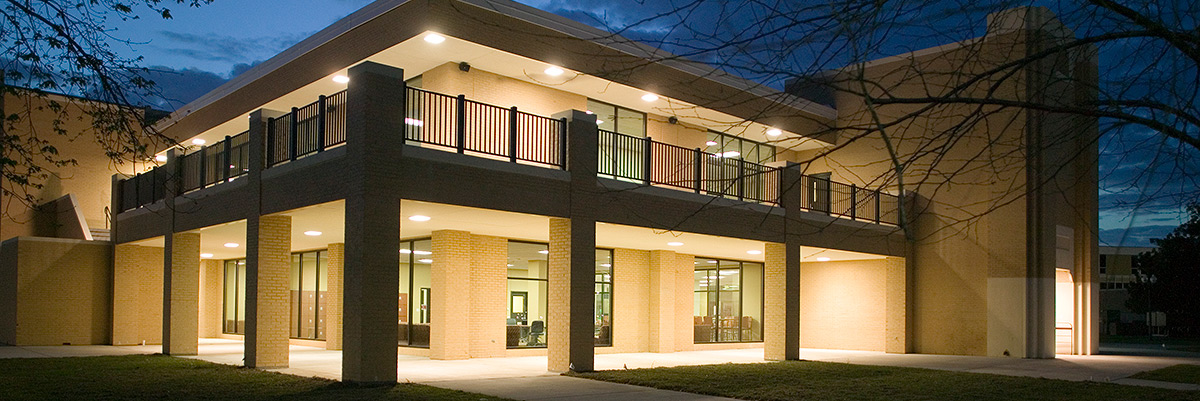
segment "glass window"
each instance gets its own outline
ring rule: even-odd
[[[762,341],[763,275],[762,263],[744,262],[706,258],[696,258],[694,264],[694,342],[699,343],[724,342],[753,342]]]
[[[596,249],[595,254],[596,263],[595,278],[595,312],[594,317],[595,321],[594,344],[598,346],[612,346],[612,303],[613,263],[613,251],[606,249]]]
[[[400,258],[398,312],[398,344],[416,347],[429,347],[432,300],[431,295],[431,265],[433,260],[432,243],[430,239],[401,241]]]
[[[223,289],[223,323],[222,332],[229,334],[245,334],[245,293],[246,289],[245,276],[245,259],[241,260],[228,260],[224,262]]]
[[[738,159],[761,164],[775,161],[776,151],[774,146],[715,131],[708,131],[706,143],[705,152],[718,155],[722,158]]]
[[[587,107],[589,112],[596,115],[599,129],[636,137],[646,137],[646,114],[638,111],[617,106],[592,99],[588,99]]]
[[[290,307],[291,337],[296,338],[320,340],[324,340],[324,322],[325,294],[327,282],[327,273],[324,268],[326,251],[297,252],[291,255],[291,270]]]
[[[507,277],[508,297],[508,317],[506,323],[506,347],[511,348],[545,347],[547,335],[548,297],[548,244],[513,241],[508,241]]]

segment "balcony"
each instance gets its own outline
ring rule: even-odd
[[[405,131],[399,138],[407,144],[438,149],[467,155],[555,169],[567,169],[567,121],[523,112],[514,107],[506,108],[415,88],[405,88]],[[750,162],[730,155],[716,154],[604,130],[598,130],[598,176],[628,182],[780,207],[781,168]],[[122,181],[121,211],[128,211],[165,199],[168,182],[179,186],[174,193],[184,194],[235,180],[249,172],[249,132],[244,132],[181,156],[175,174],[162,166]],[[264,168],[269,169],[346,144],[346,92],[342,91],[268,120],[266,126]],[[893,225],[898,224],[899,197],[878,190],[859,187],[808,175],[800,175],[801,209],[854,220]],[[182,180],[170,180],[174,174],[181,176]]]

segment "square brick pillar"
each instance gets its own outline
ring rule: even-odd
[[[342,350],[342,306],[344,266],[344,257],[345,243],[333,243],[327,245],[327,259],[326,263],[327,277],[327,288],[325,310],[325,323],[326,350]]]
[[[128,244],[119,244],[114,247],[113,280],[112,345],[162,344],[163,300],[164,248],[139,246]]]
[[[291,265],[291,216],[279,215],[270,215],[247,218],[246,277],[246,295],[245,362],[248,368],[279,368],[288,366],[289,360],[290,309],[289,305]]]
[[[569,371],[584,372],[593,370],[594,360],[594,302],[595,280],[595,220],[576,218],[572,219],[550,218],[548,303],[549,317],[547,336],[548,356],[548,370],[559,372]]]
[[[777,243],[767,243],[765,247],[764,308],[764,358],[768,360],[799,360],[800,337],[800,247]]]
[[[906,353],[910,352],[911,336],[911,326],[908,310],[910,291],[909,269],[905,258],[889,257],[885,259],[886,279],[886,315],[886,330],[885,351],[889,353]]]
[[[649,300],[648,305],[649,313],[648,348],[649,352],[663,353],[676,352],[676,338],[675,331],[677,309],[675,306],[676,290],[680,280],[675,279],[678,274],[678,260],[675,252],[666,250],[655,250],[649,252]]]
[[[173,233],[166,237],[164,255],[164,277],[162,353],[169,355],[196,355],[198,348],[200,258],[200,234],[195,232]]]
[[[201,282],[200,286],[199,337],[204,338],[211,338],[219,336],[222,330],[223,282],[223,263],[218,260],[201,260],[200,278]]]
[[[469,291],[470,295],[469,329],[470,333],[470,358],[503,357],[506,349],[507,289],[507,239],[498,237],[477,235],[472,235],[472,243]]]
[[[346,162],[341,166],[347,178],[346,186],[342,322],[342,381],[363,383],[395,383],[397,379],[398,317],[397,301],[399,296],[400,202],[403,185],[396,185],[396,178],[405,176],[396,160],[402,156],[405,107],[405,87],[403,70],[372,62],[364,62],[349,68],[347,93]]]
[[[449,230],[437,230],[432,232],[432,247],[431,286],[430,359],[467,359],[470,355],[470,335],[469,330],[471,290],[469,273],[471,269],[471,234],[465,231]]]
[[[613,253],[613,289],[620,288],[620,297],[613,298],[613,347],[616,352],[649,352],[649,339],[653,337],[648,335],[650,319],[650,251],[616,248]]]
[[[675,286],[674,305],[675,309],[674,322],[675,352],[694,350],[695,343],[694,336],[694,291],[693,287],[695,264],[695,256],[686,254],[676,254],[675,275],[676,282]]]

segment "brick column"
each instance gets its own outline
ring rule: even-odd
[[[170,355],[196,355],[198,346],[200,251],[200,234],[195,232],[173,233],[166,237],[164,256],[165,267],[164,276],[162,353]]]
[[[561,372],[570,370],[580,372],[592,371],[594,362],[594,332],[595,240],[595,220],[550,218],[548,304],[549,313],[547,338],[548,358],[548,370]]]
[[[342,289],[344,265],[344,243],[333,243],[327,245],[327,259],[326,263],[327,277],[327,291],[325,301],[325,324],[326,350],[342,350],[342,299],[343,293]]]
[[[347,92],[346,161],[342,166],[346,177],[344,278],[343,283],[342,380],[351,382],[395,383],[397,376],[399,267],[400,195],[403,185],[395,185],[396,178],[405,176],[395,161],[402,154],[403,146],[398,137],[404,132],[405,88],[403,70],[371,62],[365,62],[348,69],[349,80]]]
[[[649,251],[649,314],[648,348],[650,352],[663,353],[675,352],[676,348],[675,322],[677,310],[674,306],[678,281],[675,277],[678,273],[677,262],[677,256],[674,251],[660,250]]]
[[[469,328],[471,291],[469,273],[471,269],[471,234],[465,231],[447,230],[437,230],[432,232],[432,247],[431,286],[430,359],[467,359],[470,355],[470,339]]]
[[[694,350],[694,291],[693,287],[695,264],[693,255],[676,254],[675,262],[675,292],[673,297],[675,310],[674,317],[674,322],[675,352]]]
[[[149,247],[126,244],[119,244],[114,247],[113,282],[112,345],[160,344],[162,342],[163,284],[163,274],[164,248]]]
[[[247,221],[246,272],[246,305],[245,363],[248,368],[274,368],[287,367],[289,362],[289,350],[288,343],[290,330],[289,297],[291,266],[291,216],[277,215],[250,217]]]
[[[886,335],[885,350],[889,353],[909,353],[911,343],[910,339],[911,327],[909,323],[908,302],[910,291],[909,269],[906,262],[906,258],[890,257],[885,259],[886,279]]]
[[[200,308],[199,337],[204,338],[210,338],[219,336],[222,330],[223,278],[223,265],[221,261],[215,260],[202,260],[201,264],[200,277],[200,295],[199,300]]]
[[[475,358],[504,356],[506,347],[507,291],[507,239],[473,234],[471,243],[470,294],[469,330],[470,334],[470,357]]]
[[[800,247],[777,243],[767,243],[765,247],[764,282],[764,315],[763,319],[764,341],[764,358],[768,360],[799,360],[800,334],[800,293],[799,289],[800,279]]]
[[[613,347],[618,352],[649,352],[649,339],[653,337],[648,335],[650,318],[650,252],[644,251],[618,248],[613,251],[613,287],[621,296],[613,298]]]

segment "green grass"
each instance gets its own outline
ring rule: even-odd
[[[414,384],[402,384],[387,386],[366,386],[347,384],[325,379],[309,378],[160,355],[142,356],[134,356],[28,359],[0,359],[0,399],[11,400],[118,400],[140,399],[173,400],[218,399],[225,400],[323,400],[327,399],[348,400],[384,399],[403,400],[495,400],[499,398]]]
[[[1164,381],[1181,383],[1200,384],[1200,365],[1180,364],[1146,372],[1142,372],[1130,377],[1138,379]]]
[[[1092,382],[1080,382],[910,368],[873,366],[807,361],[791,361],[777,363],[713,365],[606,371],[573,375],[579,377],[680,391],[754,400],[885,400],[890,401],[913,400],[1012,400],[1148,400],[1153,399],[1200,400],[1200,393]]]

